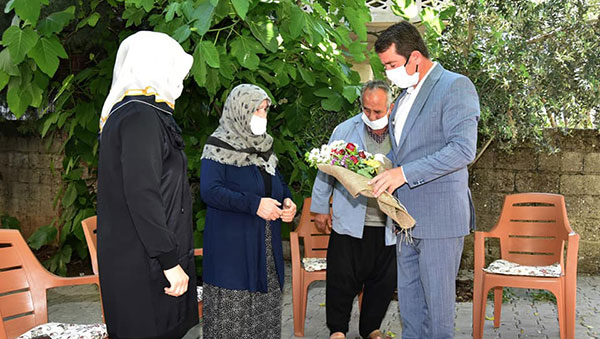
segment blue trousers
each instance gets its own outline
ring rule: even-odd
[[[399,237],[397,248],[398,296],[400,314],[402,321],[402,339],[445,339],[454,337],[454,323],[456,290],[455,281],[458,271],[464,243],[464,237],[436,239],[413,239],[413,243],[408,243]]]

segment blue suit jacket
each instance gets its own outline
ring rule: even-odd
[[[409,113],[398,144],[395,143],[394,124],[396,109],[392,112],[390,119],[391,124],[392,149],[394,166],[402,166],[407,182],[395,191],[395,195],[404,205],[417,222],[411,234],[416,238],[443,238],[465,236],[475,224],[474,213],[468,182],[467,166],[476,156],[477,126],[480,113],[478,96],[475,87],[467,77],[446,70],[439,64],[433,67],[425,80]],[[398,108],[398,102],[406,92],[405,90],[397,100],[395,107]]]
[[[332,226],[336,233],[351,236],[357,238],[362,238],[367,204],[367,198],[361,195],[355,198],[345,189],[341,183],[331,176],[319,171],[315,180],[312,193],[311,211],[316,213],[325,214],[329,214],[329,202],[333,192],[332,212]],[[340,124],[335,128],[328,143],[338,140],[342,140],[356,144],[359,149],[365,149],[366,128],[364,123],[361,118],[361,113],[347,120]],[[394,233],[391,219],[388,216],[386,230],[386,245],[392,245],[396,244],[396,236]],[[386,156],[390,157],[391,153]]]

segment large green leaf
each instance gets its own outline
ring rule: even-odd
[[[48,16],[40,21],[37,27],[38,30],[42,35],[49,36],[54,33],[60,32],[74,17],[75,10],[75,6],[71,6],[63,11],[53,13]]]
[[[202,57],[201,46],[202,45],[198,44],[195,49],[193,54],[194,62],[191,69],[191,73],[198,86],[203,87],[205,86],[206,82],[207,73],[206,64]]]
[[[186,40],[187,40],[191,33],[190,26],[186,25],[182,25],[174,31],[172,37],[180,43]]]
[[[40,38],[35,46],[28,54],[30,56],[34,59],[40,69],[50,77],[52,77],[56,71],[59,65],[59,58],[68,58],[66,52],[57,37],[55,35],[49,38],[45,37]]]
[[[10,77],[7,73],[0,69],[0,91],[2,91],[4,87],[8,84],[9,78]]]
[[[196,33],[202,36],[207,32],[211,25],[215,9],[215,6],[212,5],[210,1],[205,0],[205,1],[196,7],[194,11],[191,12],[190,20],[194,20],[193,25],[192,25]]]
[[[242,36],[235,39],[231,44],[231,53],[238,61],[243,67],[253,70],[257,70],[260,60],[256,53],[265,53],[266,51],[258,41],[251,37],[246,36]]]
[[[274,24],[272,20],[265,16],[261,17],[260,16],[256,16],[251,18],[248,22],[248,24],[253,35],[262,43],[265,48],[271,52],[276,52],[278,48],[278,43],[276,38],[279,34],[277,27]]]
[[[20,74],[19,70],[15,63],[13,63],[8,48],[6,48],[1,51],[0,52],[0,70],[4,71],[7,74],[13,76],[19,76]]]
[[[246,15],[248,11],[249,5],[249,1],[247,0],[231,0],[231,4],[232,3],[235,10],[240,17],[244,20],[246,19]]]
[[[68,186],[63,197],[62,202],[63,207],[66,208],[72,205],[75,201],[77,197],[77,192],[75,184],[72,181]]]
[[[349,86],[344,86],[343,93],[343,97],[350,103],[354,103],[355,101],[360,95],[361,86],[356,85],[353,85]]]
[[[8,90],[6,96],[7,101],[9,108],[14,115],[19,118],[24,114],[27,108],[33,101],[33,97],[31,91],[31,84],[29,83],[23,85],[15,78],[8,83]]]
[[[298,71],[299,71],[302,78],[308,85],[313,86],[315,85],[315,77],[313,73],[303,68],[302,66],[298,65]]]
[[[359,39],[363,41],[367,39],[367,30],[366,23],[370,21],[370,15],[367,8],[361,9],[357,9],[350,7],[344,7],[344,14],[350,25],[359,38]]]
[[[12,61],[16,66],[23,61],[26,54],[28,52],[35,46],[39,38],[37,33],[30,27],[27,27],[22,30],[17,26],[11,26],[5,30],[2,37],[2,41],[3,45],[8,47]]]
[[[292,6],[289,20],[290,20],[288,28],[291,38],[294,39],[298,37],[302,31],[304,27],[305,23],[305,13],[297,6]]]
[[[200,43],[201,53],[201,54],[204,59],[209,66],[215,68],[220,68],[219,53],[214,44],[210,41],[203,41]]]
[[[366,51],[367,43],[362,41],[356,40],[350,44],[350,45],[348,49],[354,58],[355,61],[359,63],[365,61],[366,59],[365,53]]]
[[[43,246],[51,243],[55,241],[58,232],[56,228],[50,225],[46,225],[41,227],[30,236],[27,241],[30,247],[36,250],[40,249]]]
[[[342,107],[344,98],[336,92],[333,93],[333,94],[326,99],[321,101],[321,107],[326,110],[331,111],[340,111]]]
[[[13,6],[16,13],[21,19],[29,21],[35,28],[39,17],[42,4],[48,5],[48,0],[14,0]]]
[[[143,8],[146,12],[150,12],[153,9],[154,5],[154,0],[125,0],[125,4],[132,4],[136,6],[138,8]]]

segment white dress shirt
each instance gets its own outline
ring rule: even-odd
[[[399,102],[396,112],[394,123],[395,124],[394,131],[395,141],[398,146],[400,140],[403,129],[409,113],[416,98],[421,88],[427,77],[431,72],[438,64],[436,61],[423,78],[419,82],[416,87],[411,87],[407,88],[406,93]]]

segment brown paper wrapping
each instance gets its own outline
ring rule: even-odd
[[[367,184],[370,179],[345,168],[340,166],[324,164],[318,164],[318,169],[325,173],[333,176],[344,186],[353,197],[357,197],[359,194],[370,198],[374,198],[371,186]],[[407,230],[411,228],[415,225],[415,221],[398,199],[387,192],[383,192],[377,199],[378,204],[380,209],[397,223],[403,230]]]

